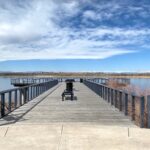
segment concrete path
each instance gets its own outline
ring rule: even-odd
[[[150,131],[145,129],[120,127],[109,126],[91,125],[81,125],[77,124],[71,125],[56,124],[54,125],[17,125],[8,127],[4,126],[0,128],[0,148],[4,150],[60,150],[114,150],[149,150],[150,146],[149,137],[150,139]]]
[[[150,137],[150,130],[146,129],[141,129],[137,127],[131,122],[129,118],[124,116],[124,115],[109,104],[103,100],[84,85],[79,83],[75,83],[75,96],[76,96],[74,101],[67,100],[63,102],[61,100],[61,94],[64,89],[65,84],[60,84],[57,86],[46,92],[37,98],[13,112],[8,116],[0,120],[0,148],[3,148],[3,150],[13,150],[17,149],[22,150],[26,149],[30,150],[98,150],[102,149],[107,150],[127,150],[125,149],[132,150],[140,150],[149,149],[150,145],[149,139]]]

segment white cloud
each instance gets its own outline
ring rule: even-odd
[[[83,17],[94,20],[97,19],[97,16],[95,12],[90,10],[88,10],[83,13]]]
[[[59,0],[55,1],[43,0],[39,0],[25,1],[18,5],[17,1],[14,3],[8,3],[9,0],[4,1],[6,2],[0,3],[0,21],[1,19],[0,28],[0,61],[9,60],[38,59],[56,59],[60,58],[71,59],[75,58],[86,59],[102,59],[113,56],[132,52],[136,52],[128,48],[123,48],[124,45],[145,45],[144,41],[146,37],[150,35],[150,30],[148,29],[125,28],[115,27],[110,27],[102,25],[94,28],[89,28],[85,26],[79,29],[75,29],[75,27],[69,26],[70,22],[75,20],[68,20],[72,17],[78,21],[77,15],[82,14],[83,19],[88,18],[95,20],[101,20],[106,19],[103,17],[110,18],[114,16],[113,12],[121,8],[118,4],[113,7],[110,5],[98,5],[100,6],[95,5],[102,13],[90,10],[84,10],[83,7],[86,1],[74,1],[76,0],[69,1]],[[111,6],[112,10],[108,13],[103,10]],[[63,25],[64,21],[66,23]],[[136,10],[141,8],[137,8]],[[81,22],[77,23],[80,24]]]

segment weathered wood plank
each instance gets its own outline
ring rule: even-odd
[[[61,96],[62,93],[65,88],[65,84],[63,82],[60,87],[43,100],[38,104],[31,110],[18,120],[17,123],[22,124],[38,124],[47,123],[45,124],[60,122],[58,123],[74,122],[79,123],[94,124],[105,125],[126,126],[134,126],[133,122],[131,122],[129,117],[125,116],[124,115],[124,114],[112,106],[106,101],[101,98],[87,87],[81,83],[75,83],[74,86],[74,93],[75,97],[73,101],[69,100],[69,98],[66,99],[68,100],[62,101]],[[26,105],[21,107],[19,111],[22,111],[34,102],[35,103],[36,103],[35,99],[33,102],[31,101],[27,104]],[[14,114],[16,112],[13,112],[13,116]]]

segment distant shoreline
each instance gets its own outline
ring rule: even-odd
[[[110,73],[96,72],[92,73],[94,72],[31,72],[33,73],[29,72],[25,72],[27,73],[21,72],[2,72],[1,74],[0,72],[0,77],[17,77],[15,78],[22,77],[42,77],[40,78],[49,77],[69,77],[67,78],[76,77],[96,77],[103,78],[101,77],[108,78],[150,78],[150,73]]]

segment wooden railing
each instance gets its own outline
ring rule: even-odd
[[[142,97],[136,95],[130,94],[124,91],[112,88],[102,84],[96,83],[92,81],[88,80],[84,80],[83,83],[87,86],[102,98],[112,105],[113,105],[120,110],[118,111],[123,111],[125,115],[126,115],[130,116],[132,121],[134,121],[136,125],[140,126],[141,128],[146,127],[146,128],[150,128],[150,96]]]
[[[17,86],[22,85],[28,85],[42,83],[50,81],[53,81],[55,79],[51,78],[13,78],[15,79],[11,79],[11,84],[14,85],[19,85]]]
[[[19,88],[12,89],[0,92],[0,118],[1,118],[13,111],[19,107],[30,101],[38,96],[48,90],[54,86],[58,84],[58,80],[55,80],[51,81],[42,83],[34,84],[27,86]]]

